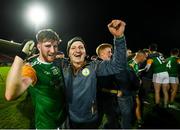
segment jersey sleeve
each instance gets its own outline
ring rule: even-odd
[[[153,63],[153,59],[148,59],[147,62],[147,64],[151,65]]]
[[[180,64],[180,57],[178,60],[177,58],[177,63]]]
[[[31,78],[33,82],[32,83],[33,85],[36,84],[37,80],[36,71],[29,65],[24,65],[22,69],[22,73],[20,74],[24,77],[28,77]]]

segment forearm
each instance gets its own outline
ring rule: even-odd
[[[12,65],[9,71],[6,81],[6,89],[5,96],[7,100],[11,100],[16,98],[17,97],[21,94],[21,90],[20,90],[22,83],[21,71],[23,64],[23,60],[17,56],[16,56]]]
[[[125,37],[124,36],[120,38],[114,38],[114,45],[115,49],[114,47],[114,52],[112,60],[112,64],[114,64],[118,71],[124,70],[127,66],[127,62],[126,51],[127,50],[126,45]]]
[[[151,64],[147,64],[144,69],[147,71],[145,72],[149,71],[149,70],[151,66]]]

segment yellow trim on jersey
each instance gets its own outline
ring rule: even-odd
[[[36,84],[37,80],[36,72],[33,67],[32,69],[32,66],[28,65],[24,65],[22,69],[22,73],[20,74],[24,77],[28,77],[31,78],[33,82],[32,83],[33,85]]]
[[[148,59],[147,62],[147,64],[151,65],[153,63],[153,59]]]
[[[180,59],[177,59],[177,63],[180,64]]]
[[[129,64],[130,67],[134,68],[134,64]]]

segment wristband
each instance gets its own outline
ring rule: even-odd
[[[24,60],[26,59],[27,55],[27,54],[21,51],[16,55],[19,57]]]

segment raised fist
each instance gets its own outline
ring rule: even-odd
[[[31,55],[33,48],[35,44],[33,40],[28,40],[30,41],[24,41],[21,46],[21,48],[18,54],[18,56],[24,60],[27,56]]]
[[[112,20],[111,23],[108,24],[108,28],[112,35],[117,38],[121,37],[125,34],[124,33],[126,23],[121,20]]]

